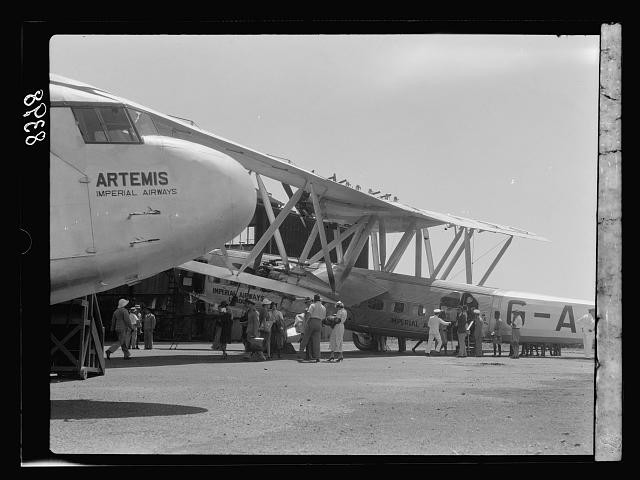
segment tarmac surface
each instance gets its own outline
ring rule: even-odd
[[[50,450],[56,454],[271,455],[593,455],[594,418],[594,360],[584,359],[581,349],[563,349],[562,357],[493,357],[485,344],[485,357],[424,356],[423,343],[414,354],[410,349],[416,342],[407,342],[407,352],[370,353],[358,351],[351,342],[345,342],[345,361],[336,364],[327,362],[328,343],[322,342],[323,361],[316,363],[299,362],[294,354],[263,362],[248,362],[241,343],[229,345],[227,360],[205,343],[179,344],[175,351],[166,343],[156,343],[153,350],[132,350],[133,358],[125,362],[121,349],[110,356],[105,376],[91,376],[84,381],[50,377]]]

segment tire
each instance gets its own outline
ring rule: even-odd
[[[369,334],[363,333],[353,332],[352,336],[354,344],[359,350],[366,351],[377,351],[377,340],[375,336]]]

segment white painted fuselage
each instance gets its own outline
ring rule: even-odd
[[[435,308],[444,310],[448,321],[454,321],[462,305],[456,300],[471,295],[484,318],[483,327],[483,337],[488,340],[495,324],[494,313],[499,312],[504,325],[499,332],[507,343],[511,337],[511,321],[515,311],[524,312],[524,322],[521,331],[521,343],[545,343],[578,344],[582,342],[582,335],[575,322],[593,307],[593,303],[576,299],[555,297],[441,280],[432,280],[407,275],[353,268],[355,272],[365,276],[385,292],[370,299],[352,303],[348,308],[350,316],[347,326],[353,330],[373,334],[421,339],[426,339],[428,334],[427,323]],[[351,285],[348,278],[342,288],[344,292],[358,288],[358,284]]]
[[[90,86],[52,75],[50,89],[50,256],[51,304],[133,283],[204,254],[232,238],[245,228],[253,216],[256,203],[255,189],[248,173],[238,162],[223,153],[172,135],[180,123],[158,113]]]

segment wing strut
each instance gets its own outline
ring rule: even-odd
[[[379,241],[380,267],[383,271],[386,263],[386,228],[385,223],[383,218],[380,218],[378,224],[379,237]]]
[[[513,236],[510,236],[501,249],[492,263],[487,270],[485,274],[482,278],[478,284],[480,286],[484,285],[484,284],[501,258],[504,254],[511,243],[513,239]]]
[[[389,260],[385,266],[384,269],[385,272],[393,272],[407,248],[412,238],[415,233],[415,221],[404,233],[396,247],[389,258]]]
[[[345,257],[345,267],[340,277],[340,285],[344,282],[350,273],[365,244],[369,237],[372,229],[378,219],[372,216],[368,216],[364,229],[357,240],[357,243],[351,252],[350,256]],[[351,242],[352,243],[357,239],[353,238]]]
[[[378,241],[378,236],[374,231],[370,235],[371,238],[372,256],[374,271],[379,271],[381,270],[379,250]]]
[[[318,234],[318,222],[316,221],[309,235],[302,252],[298,260],[298,264],[301,265],[307,262],[307,258]]]
[[[417,229],[415,232],[415,276],[419,278],[421,277],[422,269],[422,248],[421,229]]]
[[[343,255],[342,242],[343,241],[339,240],[335,247],[337,259],[338,264],[339,263],[343,263]],[[340,239],[341,235],[340,228],[338,225],[338,227],[334,229],[334,239]]]
[[[350,235],[354,232],[358,231],[363,227],[366,217],[361,217],[350,227],[343,232],[327,245],[329,251],[340,246],[343,241]],[[318,261],[323,256],[323,252],[321,251],[313,255],[309,260],[309,264],[314,263]],[[343,256],[343,258],[348,256],[349,252],[349,248]]]
[[[304,217],[308,217],[308,212],[296,205],[296,210],[298,211],[300,220],[305,228],[307,227]],[[289,198],[293,197],[293,193],[291,187],[291,186],[283,182],[281,182],[282,185],[284,190],[288,197]]]
[[[430,277],[433,275],[434,269],[433,257],[432,252],[429,235],[428,228],[422,228],[422,237],[423,235],[425,249]]]
[[[327,243],[323,217],[318,198],[313,187],[313,183],[309,183],[316,218],[316,222],[318,226],[318,231],[320,238],[329,281],[333,294],[336,290],[335,279],[331,263],[330,252],[327,247]]]
[[[470,256],[470,248],[467,248],[469,241],[475,230],[473,229],[467,232],[467,227],[463,227],[458,230],[460,236],[463,232],[465,234],[465,238],[456,252],[450,263],[444,272],[441,278],[443,280],[445,280],[457,261],[461,254],[463,250],[467,250]]]
[[[437,266],[431,276],[431,280],[434,280],[444,265],[450,254],[460,238],[462,234],[462,229],[456,231],[454,238],[445,252]]]
[[[256,171],[255,174],[259,189],[262,197],[263,203],[265,209],[270,223],[273,224],[275,217],[269,196],[261,177]],[[289,261],[281,235],[277,227],[273,234],[276,241],[277,247],[284,264],[285,271],[289,273]]]
[[[255,245],[242,266],[238,272],[238,275],[244,271],[259,254],[271,238],[276,230],[284,221],[296,203],[302,195],[305,187],[304,187],[297,190],[294,195],[284,207]]]

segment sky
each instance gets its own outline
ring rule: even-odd
[[[549,239],[550,243],[516,238],[485,284],[505,289],[595,301],[599,36],[391,34],[385,35],[143,35],[139,36],[57,35],[50,40],[50,71],[90,84],[159,111],[193,120],[200,128],[259,151],[288,159],[301,167],[327,177],[334,174],[360,186],[396,196],[406,205],[522,228]],[[507,237],[485,232],[473,237],[474,282],[482,276]],[[431,241],[436,263],[453,237],[453,231],[433,228]],[[413,242],[395,271],[414,275]],[[464,254],[450,273],[449,280],[465,282]],[[276,198],[287,200],[284,191],[273,182],[267,186]],[[388,252],[398,242],[400,234],[389,235]],[[423,253],[423,274],[427,274],[427,263]]]

